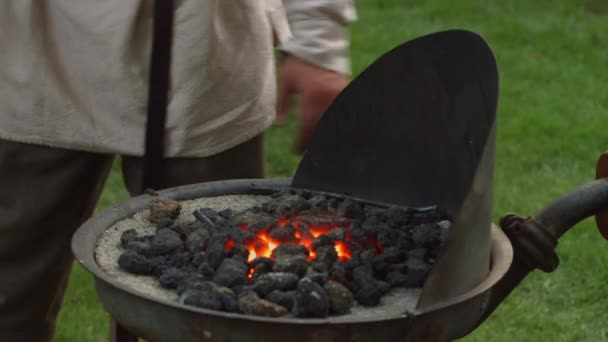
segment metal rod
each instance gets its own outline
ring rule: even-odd
[[[566,194],[544,208],[533,219],[543,226],[557,239],[579,222],[601,211],[608,210],[608,178],[603,178],[584,185]]]

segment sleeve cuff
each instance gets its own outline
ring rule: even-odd
[[[289,21],[290,26],[293,37],[280,46],[280,50],[296,56],[306,61],[316,65],[348,76],[351,72],[351,68],[349,54],[349,43],[347,27],[340,23],[333,20],[321,18],[304,18]]]

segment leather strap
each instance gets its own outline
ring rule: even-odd
[[[171,54],[173,27],[174,0],[155,0],[154,5],[153,41],[150,66],[147,111],[147,118],[145,140],[145,148],[143,166],[142,189],[158,189],[161,180],[164,149],[164,133],[167,113],[170,76]]]

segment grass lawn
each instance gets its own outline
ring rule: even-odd
[[[453,28],[467,29],[480,33],[494,50],[500,70],[501,90],[499,103],[494,212],[495,221],[508,210],[523,214],[533,214],[556,197],[594,178],[595,161],[601,152],[608,149],[607,121],[608,117],[608,3],[604,0],[511,0],[499,1],[477,0],[432,1],[412,0],[358,0],[360,20],[352,27],[353,42],[352,46],[353,72],[357,74],[384,52],[405,41],[431,32]],[[562,265],[552,274],[536,272],[529,276],[479,329],[464,339],[468,341],[608,341],[608,241],[602,240],[592,220],[586,220],[561,239],[558,251]],[[107,317],[97,300],[91,276],[75,265],[65,303],[58,324],[56,341],[108,341]],[[288,127],[270,130],[267,135],[267,177],[291,176],[300,158],[289,153],[296,126],[292,119]],[[125,200],[127,196],[116,168],[109,180],[98,209]]]

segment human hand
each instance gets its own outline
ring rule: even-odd
[[[297,135],[293,151],[301,155],[305,150],[320,118],[339,93],[347,86],[348,80],[346,76],[331,70],[325,69],[305,61],[291,54],[284,54],[281,63],[281,67],[278,84],[279,93],[276,125],[284,124],[287,120],[288,111],[291,98],[295,95],[300,97],[299,123]]]

